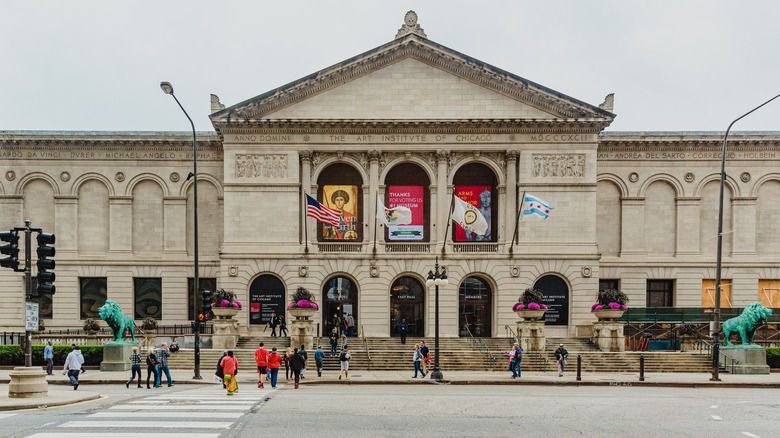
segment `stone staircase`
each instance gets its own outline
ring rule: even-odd
[[[638,372],[640,352],[600,352],[588,338],[548,338],[545,352],[524,351],[522,366],[523,371],[537,371],[556,372],[557,366],[553,352],[561,342],[570,354],[567,373],[576,371],[577,354],[582,355],[582,373],[607,372]],[[463,371],[473,370],[486,371],[493,370],[497,371],[508,370],[507,353],[511,348],[512,340],[508,338],[482,338],[481,342],[464,338],[440,338],[440,362],[442,370]],[[370,357],[370,371],[390,371],[413,370],[412,358],[415,344],[424,339],[433,356],[435,339],[431,338],[407,338],[407,345],[402,345],[399,338],[366,338],[368,353],[364,347],[362,338],[349,338],[349,347],[352,358],[350,362],[350,370],[368,370]],[[644,352],[646,372],[709,372],[710,360],[705,354],[670,352]],[[271,337],[246,337],[239,340],[237,347],[233,350],[243,370],[255,370],[254,351],[264,341],[264,347],[270,351],[275,346],[281,355],[290,346],[289,338]],[[193,350],[183,349],[168,360],[172,369],[193,369]],[[201,367],[203,376],[210,376],[210,371],[215,369],[222,350],[201,350]],[[330,357],[328,339],[315,339],[315,346],[319,340],[325,354],[324,370],[336,371],[340,368],[338,357]],[[309,354],[309,372],[314,372],[313,349]]]

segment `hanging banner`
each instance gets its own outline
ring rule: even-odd
[[[335,226],[327,224],[322,225],[323,240],[358,240],[357,219],[359,205],[358,194],[358,187],[355,185],[325,185],[323,188],[323,195],[320,201],[323,205],[336,210],[340,213],[339,221],[339,225]]]
[[[476,233],[464,230],[459,224],[453,223],[455,230],[455,242],[474,241],[491,241],[492,237],[491,235],[492,231],[491,226],[492,214],[491,212],[492,198],[491,186],[460,186],[456,188],[456,196],[460,199],[476,207],[486,220],[488,224],[488,228],[484,235],[477,235]]]
[[[388,239],[392,241],[406,241],[423,240],[424,236],[424,190],[423,186],[388,186],[388,208],[403,206],[409,208],[412,213],[412,222],[407,225],[397,225],[388,227]]]

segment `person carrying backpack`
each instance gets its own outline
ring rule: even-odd
[[[348,373],[350,354],[348,351],[348,347],[345,346],[339,356],[341,371],[340,370],[339,381],[344,373],[346,380],[349,380]]]
[[[314,356],[317,369],[318,377],[321,377],[323,366],[323,361],[325,356],[323,351],[319,345],[318,346]]]

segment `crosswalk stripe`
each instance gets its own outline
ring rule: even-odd
[[[244,412],[178,412],[174,413],[157,410],[153,412],[100,412],[87,415],[87,418],[166,418],[170,419],[174,414],[176,419],[185,418],[193,418],[197,419],[207,417],[230,418],[239,418],[244,415]]]
[[[250,404],[242,405],[210,405],[200,404],[196,405],[189,404],[185,405],[116,405],[108,408],[112,410],[126,410],[133,411],[137,410],[172,411],[176,411],[180,410],[185,411],[223,411],[246,410],[250,409],[254,406]]]
[[[59,426],[70,428],[127,428],[131,429],[144,428],[155,428],[161,431],[168,428],[182,428],[205,429],[228,429],[234,422],[217,422],[213,421],[199,422],[190,422],[152,421],[136,421],[72,421]],[[163,435],[168,436],[166,432],[161,432]]]
[[[129,404],[144,405],[159,405],[168,403],[174,401],[192,401],[193,403],[204,404],[212,404],[217,401],[211,400],[183,399],[161,399],[159,400],[138,400],[129,402]],[[261,400],[231,400],[227,401],[219,401],[220,404],[227,405],[236,405],[252,403],[260,401]]]
[[[16,415],[15,413],[0,413],[0,419],[7,418]]]
[[[45,432],[32,435],[26,438],[105,438],[105,433],[86,433],[82,432],[74,433],[52,432]],[[164,432],[165,438],[218,438],[220,434],[218,433],[176,433]],[[111,438],[138,438],[138,433],[112,433]]]

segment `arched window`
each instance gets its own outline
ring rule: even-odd
[[[363,207],[362,203],[363,197],[362,189],[363,181],[358,171],[350,165],[343,163],[337,163],[329,166],[318,176],[318,199],[324,206],[340,211],[339,226],[318,222],[318,241],[363,241]]]
[[[268,274],[258,276],[251,284],[249,290],[250,324],[264,324],[268,323],[273,312],[278,316],[284,316],[286,307],[286,297],[284,284],[279,278],[274,275]]]
[[[492,290],[489,284],[484,280],[478,277],[470,277],[463,280],[459,288],[459,332],[461,337],[469,337],[469,330],[474,337],[491,337]]]
[[[475,206],[486,219],[489,227],[485,235],[479,235],[466,231],[457,224],[453,224],[453,241],[457,242],[472,241],[478,241],[497,242],[497,237],[498,207],[497,179],[494,172],[484,164],[478,163],[470,163],[461,167],[456,173],[453,180],[457,197]]]
[[[543,302],[549,307],[545,315],[545,325],[568,325],[569,307],[569,288],[566,282],[560,277],[556,275],[545,275],[538,279],[533,287],[542,292],[544,298]]]
[[[400,322],[404,319],[409,326],[408,336],[424,336],[424,301],[425,291],[422,283],[413,277],[407,276],[398,278],[392,285],[390,292],[391,299],[390,330],[391,336],[398,336],[400,335],[397,329]]]
[[[385,229],[385,240],[390,242],[403,241],[430,241],[430,183],[427,173],[419,166],[412,163],[402,163],[393,167],[388,173],[385,179],[386,190],[384,200],[384,205],[389,208],[397,206],[404,206],[410,208],[412,215],[412,223],[407,225],[390,226]]]
[[[357,285],[346,277],[340,276],[332,278],[325,283],[322,290],[323,296],[321,310],[322,308],[323,326],[328,329],[323,331],[323,336],[327,336],[334,327],[334,320],[336,316],[340,319],[341,323],[337,330],[339,334],[346,329],[344,323],[346,317],[351,314],[355,321],[356,331],[359,326],[358,313],[358,294]]]

